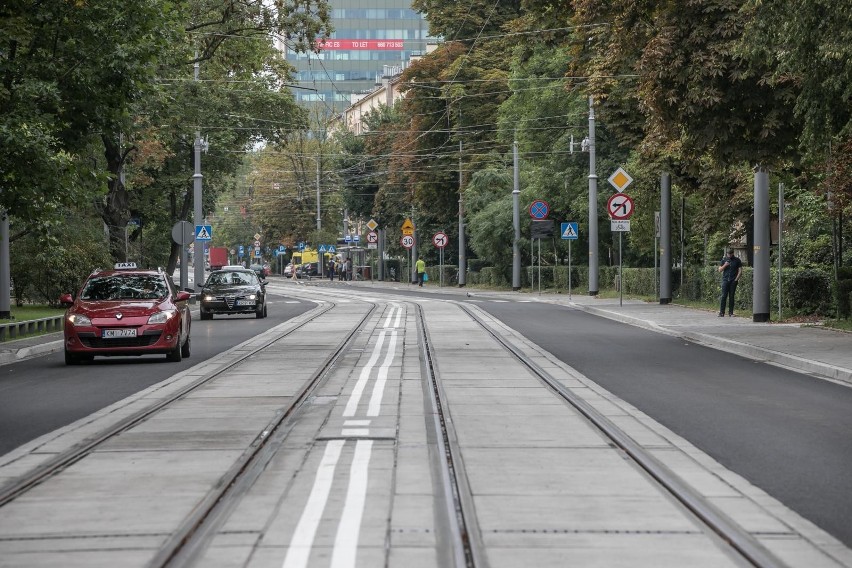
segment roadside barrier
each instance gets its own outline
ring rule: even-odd
[[[0,342],[11,340],[24,336],[36,333],[45,333],[61,331],[63,329],[64,315],[61,315],[39,319],[0,324]]]

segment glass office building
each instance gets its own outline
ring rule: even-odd
[[[302,88],[293,89],[300,104],[318,106],[329,114],[340,112],[356,100],[358,95],[371,91],[381,80],[383,73],[398,71],[406,66],[411,56],[425,53],[427,40],[434,41],[428,35],[428,24],[422,16],[410,7],[410,0],[331,0],[334,35],[323,44],[321,53],[297,53],[287,50],[287,59],[297,70],[297,85]]]

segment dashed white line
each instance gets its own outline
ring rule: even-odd
[[[282,568],[303,568],[307,566],[318,526],[328,499],[336,467],[345,441],[341,440],[330,440],[327,445],[318,469],[312,489],[295,531],[291,539]]]
[[[366,498],[368,483],[369,464],[371,455],[372,440],[359,440],[356,445],[355,452],[350,472],[350,479],[343,511],[336,535],[331,562],[331,568],[355,568],[356,562],[359,536]]]
[[[389,369],[395,355],[397,339],[396,331],[392,331],[385,359],[379,369],[377,378],[373,390],[367,413],[368,416],[378,416],[380,411],[381,403]]]

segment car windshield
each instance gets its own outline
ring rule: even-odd
[[[248,285],[256,283],[256,277],[252,272],[223,271],[212,273],[210,276],[207,283],[209,285]]]
[[[159,275],[136,275],[115,275],[91,278],[86,284],[81,294],[81,299],[94,301],[111,300],[140,299],[164,299],[168,294],[168,287]]]

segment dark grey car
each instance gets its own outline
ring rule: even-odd
[[[267,308],[265,298],[265,286],[258,278],[255,272],[249,269],[222,269],[211,273],[205,283],[199,296],[200,302],[200,315],[202,320],[212,319],[214,314],[223,314],[227,315],[245,313],[254,313],[257,319],[267,317]]]

